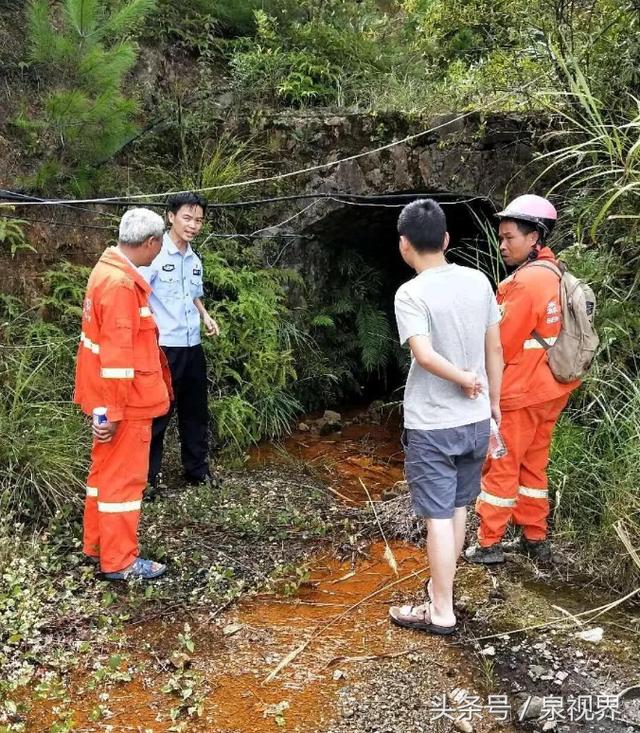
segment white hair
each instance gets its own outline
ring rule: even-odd
[[[156,213],[146,208],[134,208],[129,210],[122,216],[119,227],[119,242],[132,247],[136,247],[150,237],[162,237],[165,227],[162,217]]]

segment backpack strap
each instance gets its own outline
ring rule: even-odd
[[[525,267],[534,266],[541,267],[548,270],[553,272],[557,276],[561,279],[564,274],[566,267],[562,263],[556,262],[552,263],[548,261],[543,261],[539,262],[535,261],[530,263]]]
[[[551,344],[550,344],[534,329],[531,334],[531,335],[541,346],[546,352],[551,348]]]
[[[526,267],[533,266],[541,267],[552,272],[561,280],[566,268],[563,264],[556,261],[552,263],[548,261],[534,261],[526,265]],[[534,329],[531,334],[531,335],[540,345],[545,351],[549,350],[552,346]]]

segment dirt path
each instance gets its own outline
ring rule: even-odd
[[[451,641],[394,628],[386,618],[389,603],[423,598],[426,573],[423,551],[412,544],[395,541],[390,545],[397,562],[397,575],[384,555],[385,543],[353,537],[342,548],[320,551],[277,573],[267,592],[244,594],[237,603],[215,609],[172,610],[170,604],[158,615],[122,626],[120,632],[105,642],[102,656],[86,661],[64,678],[64,685],[31,693],[23,730],[36,732],[97,731],[260,733],[282,729],[304,733],[342,733],[474,730],[482,733],[495,730],[632,731],[640,715],[633,703],[618,707],[614,715],[603,699],[639,682],[638,617],[631,614],[597,621],[604,629],[604,642],[595,643],[578,639],[574,634],[594,628],[577,620],[516,634],[510,631],[578,613],[594,601],[566,588],[561,602],[552,587],[560,587],[557,573],[544,574],[515,560],[494,574],[477,567],[461,566],[457,584],[461,633]],[[296,433],[283,448],[263,447],[251,457],[254,467],[266,462],[316,472],[339,504],[356,507],[367,503],[361,479],[375,499],[402,478],[402,457],[397,447],[397,427],[354,423],[345,427],[340,435]],[[569,712],[579,696],[592,696],[592,715]],[[516,720],[522,707],[536,718]]]

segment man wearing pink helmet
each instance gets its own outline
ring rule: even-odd
[[[559,286],[560,272],[555,264],[555,255],[545,243],[557,221],[557,211],[549,201],[537,195],[524,195],[517,198],[498,214],[500,251],[506,265],[517,269],[499,285],[497,297],[502,313],[500,332],[505,364],[500,402],[501,416],[501,431],[507,447],[507,455],[499,459],[488,459],[483,473],[482,490],[475,507],[479,517],[478,544],[467,549],[465,556],[471,562],[485,564],[505,562],[501,542],[510,520],[523,529],[517,548],[529,556],[544,562],[551,560],[551,549],[547,537],[547,519],[549,512],[548,487],[546,471],[553,429],[573,390],[580,382],[560,383],[554,377],[549,366],[546,351],[533,332],[551,345],[560,333],[562,317]]]

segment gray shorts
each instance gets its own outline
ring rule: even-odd
[[[474,501],[480,492],[481,471],[488,452],[489,432],[489,419],[459,427],[429,430],[406,429],[403,434],[402,441],[405,452],[405,473],[411,493],[413,506],[416,515],[437,519],[452,518],[456,507],[466,506]]]

